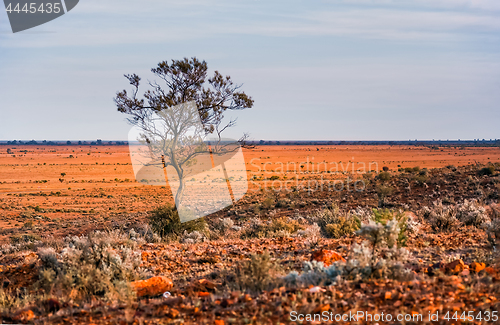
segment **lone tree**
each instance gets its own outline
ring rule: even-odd
[[[224,121],[224,113],[228,110],[239,110],[253,107],[254,101],[240,90],[241,85],[234,83],[229,75],[225,77],[216,70],[212,77],[207,77],[207,63],[194,57],[190,59],[172,60],[171,65],[166,61],[160,62],[156,68],[151,69],[152,73],[161,80],[148,82],[149,89],[140,96],[139,91],[141,79],[137,74],[125,75],[134,89],[129,93],[125,90],[118,92],[114,100],[119,112],[127,114],[129,123],[141,130],[141,141],[148,146],[152,155],[163,157],[163,167],[172,166],[175,170],[180,183],[175,198],[176,205],[181,202],[186,174],[184,169],[193,163],[196,156],[206,151],[203,141],[199,140],[205,135],[212,134],[221,139],[222,132],[235,125],[236,120]],[[197,128],[197,122],[201,126]]]

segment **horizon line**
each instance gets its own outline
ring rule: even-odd
[[[245,141],[246,144],[252,144],[271,145],[269,144],[280,145],[307,144],[315,144],[322,145],[348,143],[398,143],[405,144],[428,143],[500,143],[500,139],[478,139],[420,139],[398,140],[262,140],[253,140]],[[104,140],[100,139],[92,140],[32,140],[0,140],[0,145],[42,145],[46,144],[69,145],[120,145],[129,144],[129,140]]]

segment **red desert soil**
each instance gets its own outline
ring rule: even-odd
[[[306,226],[299,220],[311,217],[336,203],[345,211],[359,206],[369,211],[380,204],[377,194],[382,187],[392,187],[391,193],[382,206],[404,209],[410,216],[440,200],[451,206],[469,200],[478,200],[497,221],[500,214],[500,147],[482,147],[342,146],[259,146],[244,151],[250,188],[248,194],[234,206],[205,218],[216,235],[220,216],[229,219],[240,230],[229,230],[230,235],[198,241],[174,241],[143,243],[137,248],[142,264],[157,277],[145,282],[133,282],[132,286],[156,294],[171,287],[170,296],[140,297],[126,303],[93,299],[82,303],[56,293],[30,302],[25,308],[4,310],[0,315],[0,322],[53,324],[289,324],[291,311],[349,313],[358,310],[389,313],[424,314],[440,312],[441,320],[429,324],[462,324],[460,320],[444,321],[445,312],[487,312],[500,309],[500,263],[484,225],[462,225],[443,231],[434,230],[429,220],[419,217],[419,231],[408,233],[406,247],[414,260],[404,268],[414,276],[412,280],[398,280],[386,277],[348,278],[334,285],[302,287],[280,286],[270,290],[262,289],[251,292],[235,288],[234,283],[246,278],[242,270],[255,257],[264,266],[266,257],[286,274],[292,271],[300,272],[304,261],[317,260],[327,264],[350,260],[354,245],[363,240],[352,231],[336,238],[323,235],[299,236],[297,228],[286,235],[251,235],[253,221],[267,222],[260,232]],[[172,201],[169,187],[142,185],[135,181],[127,146],[0,146],[0,242],[17,244],[28,235],[29,241],[21,243],[25,250],[15,251],[16,245],[5,245],[5,254],[0,254],[0,280],[4,288],[0,301],[5,305],[12,299],[38,293],[41,259],[34,243],[41,238],[48,244],[58,247],[66,235],[88,235],[93,230],[121,230],[126,238],[115,236],[114,252],[131,243],[131,231],[144,224],[148,211]],[[308,191],[306,187],[295,191],[259,191],[286,180],[315,181],[347,178],[367,180],[364,191]],[[266,274],[247,279],[246,285],[250,286],[276,271],[271,267]],[[380,172],[385,166],[391,173],[386,180],[368,171]],[[499,324],[484,319],[473,324]],[[350,324],[375,324],[364,320]],[[400,324],[393,321],[378,324]]]
[[[57,222],[61,219],[77,221],[62,226],[61,233],[78,233],[88,229],[84,226],[76,227],[83,216],[96,223],[105,224],[108,218],[114,219],[132,213],[141,214],[151,208],[168,202],[173,203],[169,187],[150,186],[139,184],[135,180],[127,146],[5,146],[0,146],[0,207],[3,211],[3,216],[0,221],[0,228],[5,230],[21,226],[20,221],[16,221],[17,216],[28,207],[44,209],[45,217],[52,219],[40,220],[40,224]],[[348,176],[356,178],[369,171],[381,171],[384,165],[393,170],[403,167],[435,168],[450,165],[459,166],[478,163],[484,163],[500,161],[500,147],[442,147],[438,148],[407,146],[258,146],[252,149],[244,149],[244,154],[251,193],[262,187],[277,185],[268,179],[272,176],[286,177],[293,186],[292,178],[298,180],[320,179],[336,179]],[[12,154],[7,154],[7,149],[11,149]]]

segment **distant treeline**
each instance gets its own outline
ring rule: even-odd
[[[0,145],[34,145],[65,146],[77,145],[78,146],[84,145],[103,146],[124,145],[128,145],[128,141],[103,141],[98,139],[95,141],[49,141],[45,140],[41,141],[37,141],[33,140],[29,141],[16,140],[10,141],[0,141]]]
[[[364,145],[401,145],[424,146],[456,146],[500,146],[500,139],[475,139],[473,140],[418,140],[396,141],[310,141],[271,140],[250,141],[246,141],[244,145],[254,146],[277,145],[287,146],[292,145],[318,146],[321,145],[329,146]],[[69,146],[73,145],[78,146],[86,145],[97,146],[113,146],[128,145],[129,141],[103,141],[99,139],[95,141],[49,141],[45,140],[41,141],[37,141],[33,140],[29,141],[16,140],[10,141],[0,141],[0,145],[36,145]]]
[[[290,145],[321,145],[330,146],[337,145],[341,146],[348,145],[401,145],[424,146],[500,146],[500,139],[492,139],[488,140],[484,139],[475,139],[473,140],[418,140],[396,141],[323,141],[266,141],[262,140],[258,141],[247,141],[246,144],[251,145],[281,145],[285,146]]]

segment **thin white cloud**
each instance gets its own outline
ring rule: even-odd
[[[409,7],[414,8],[451,9],[458,10],[463,9],[495,10],[500,10],[500,2],[497,0],[324,0],[329,3],[356,5],[388,6]]]
[[[19,35],[0,35],[0,46],[13,47],[95,46],[117,44],[156,44],[164,42],[203,39],[228,35],[250,35],[283,37],[306,36],[344,36],[393,40],[454,41],[463,39],[468,36],[496,39],[500,36],[500,14],[496,12],[466,10],[462,11],[400,8],[382,8],[370,6],[344,7],[308,10],[304,12],[264,12],[265,7],[257,5],[247,12],[243,12],[241,4],[234,4],[228,8],[211,2],[203,4],[194,0],[182,5],[149,0],[146,6],[143,2],[118,5],[118,1],[95,2],[90,1],[80,3],[77,11],[69,13],[64,23],[43,26],[43,28],[58,30],[55,34]],[[460,3],[485,7],[493,6],[490,1],[459,0]],[[335,1],[350,3],[382,3],[391,4],[395,1],[363,1]],[[438,5],[452,3],[447,0],[438,0]],[[426,0],[419,0],[415,3],[431,3]],[[402,4],[410,2],[402,0]]]

